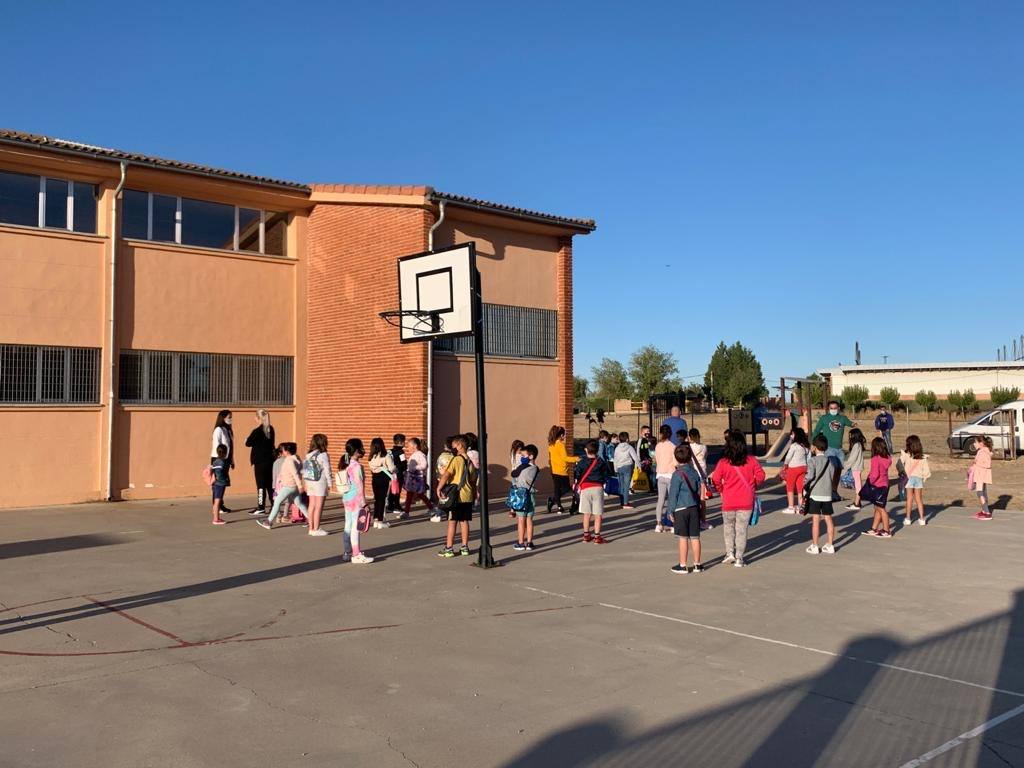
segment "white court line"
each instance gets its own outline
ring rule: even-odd
[[[957,747],[966,741],[975,738],[983,733],[1008,720],[1024,714],[1024,703],[1016,708],[994,718],[974,728],[963,733],[932,750],[904,764],[899,768],[916,768]]]
[[[876,661],[851,656],[781,640],[745,633],[729,629],[626,607],[605,603],[596,603],[598,606],[643,616],[672,622],[752,640],[836,658],[840,658],[882,668],[940,680],[992,692],[1020,698],[1024,698],[1024,693],[996,688],[968,681]],[[521,585],[523,589],[561,598],[575,600],[579,598],[537,588]]]

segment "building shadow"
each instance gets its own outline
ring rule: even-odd
[[[128,539],[108,534],[86,534],[53,538],[12,542],[0,544],[0,560],[29,556],[114,545],[124,543]]]

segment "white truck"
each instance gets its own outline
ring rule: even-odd
[[[976,437],[985,435],[991,438],[995,449],[1005,450],[1009,448],[1011,439],[1015,439],[1018,453],[1024,452],[1024,400],[1017,400],[981,415],[969,422],[954,428],[947,440],[952,451],[974,455],[978,448]]]

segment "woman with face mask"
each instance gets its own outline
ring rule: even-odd
[[[227,448],[226,460],[231,470],[235,469],[233,451],[232,412],[226,409],[219,412],[213,432],[211,446],[211,464],[218,458],[217,453],[218,446],[223,445]],[[222,500],[220,512],[225,513],[232,512]]]

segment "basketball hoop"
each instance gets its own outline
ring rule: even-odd
[[[379,313],[379,317],[395,327],[409,329],[415,335],[438,334],[443,330],[444,324],[439,311],[400,310],[391,310]],[[413,318],[412,324],[406,324],[403,318]]]

